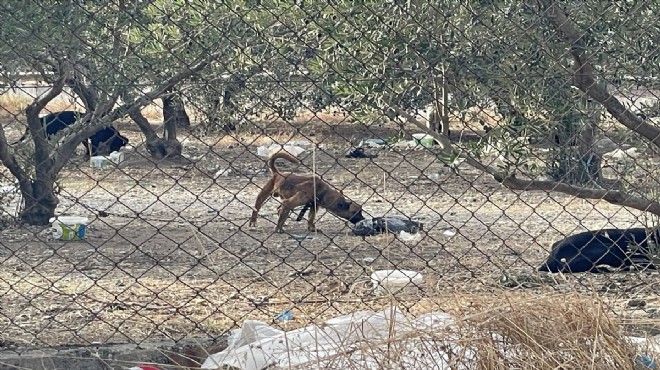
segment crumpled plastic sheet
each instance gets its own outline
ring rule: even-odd
[[[458,345],[459,340],[450,332],[455,320],[447,313],[429,313],[411,321],[394,306],[380,312],[360,311],[331,319],[321,324],[312,324],[300,329],[285,332],[260,321],[246,320],[241,328],[233,330],[225,350],[208,357],[202,365],[202,369],[229,369],[251,370],[274,369],[372,369],[393,368],[427,370],[470,370],[476,367],[476,355],[473,350]],[[660,337],[645,338],[629,337],[631,342],[650,355],[649,359],[660,353]],[[393,364],[387,359],[395,359]]]
[[[445,329],[454,323],[453,318],[446,313],[433,313],[424,315],[411,321],[396,308],[389,308],[379,312],[361,311],[331,319],[319,325],[313,324],[303,328],[286,332],[276,329],[261,321],[246,320],[240,329],[234,329],[229,339],[228,348],[221,352],[209,356],[202,365],[202,369],[234,368],[244,370],[259,370],[268,368],[281,369],[338,369],[343,368],[382,369],[388,358],[396,357],[396,363],[402,368],[425,370],[425,369],[444,370],[469,369],[468,366],[452,362],[450,368],[450,357],[444,350],[449,348],[452,353],[459,353],[463,363],[471,363],[476,354],[451,342],[451,338],[444,336],[441,341],[424,334],[433,331],[438,335],[438,329]]]

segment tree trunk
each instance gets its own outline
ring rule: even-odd
[[[93,86],[87,86],[77,73],[75,76],[67,80],[66,83],[73,91],[77,95],[80,97],[88,112],[94,112],[97,107],[97,102],[98,90]]]
[[[30,181],[28,189],[21,186],[21,192],[23,197],[24,203],[19,215],[21,220],[31,225],[48,225],[50,218],[54,217],[55,210],[59,202],[54,192],[54,179],[44,179]]]
[[[601,178],[601,160],[599,156],[594,150],[596,132],[601,112],[593,102],[588,102],[584,99],[580,111],[588,113],[575,113],[562,116],[563,126],[560,131],[555,133],[556,153],[550,166],[550,174],[553,180],[578,185],[592,185],[598,183]]]
[[[587,124],[585,128],[581,133],[578,145],[581,161],[580,161],[589,179],[592,183],[599,183],[601,180],[601,157],[595,151],[596,135],[602,114],[602,110],[599,104],[584,99],[585,112],[589,113],[586,118]]]
[[[174,128],[174,138],[169,138],[166,140],[159,138],[148,121],[139,110],[134,110],[128,114],[146,136],[146,149],[154,159],[175,158],[180,157],[182,152],[182,146],[176,138],[176,132]]]
[[[448,137],[450,133],[449,130],[449,100],[448,87],[446,75],[446,68],[442,67],[442,75],[433,79],[434,87],[434,101],[429,117],[429,129],[435,132],[439,132]]]
[[[185,129],[190,128],[190,119],[185,109],[184,103],[180,97],[174,94],[173,94],[162,97],[163,107],[164,127],[172,126],[176,131],[176,128]],[[174,124],[170,126],[170,122]]]

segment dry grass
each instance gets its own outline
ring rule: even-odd
[[[0,116],[15,116],[21,114],[24,110],[32,101],[30,98],[23,94],[19,94],[8,92],[0,95]]]
[[[544,296],[504,294],[498,297],[474,301],[470,307],[460,306],[455,309],[456,316],[460,318],[457,333],[461,343],[476,351],[476,369],[633,369],[636,350],[630,342],[626,339],[620,326],[608,313],[607,305],[596,297],[588,297],[572,293],[560,295],[556,294]]]
[[[23,93],[6,92],[6,93],[0,95],[0,116],[7,116],[14,117],[24,115],[25,108],[33,101],[30,97]],[[67,110],[82,110],[84,109],[81,103],[64,97],[61,94],[61,97],[53,100],[45,107],[44,113],[49,112],[53,112]]]

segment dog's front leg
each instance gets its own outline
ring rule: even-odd
[[[309,209],[308,224],[308,231],[313,232],[319,232],[321,231],[317,229],[315,225],[315,218],[317,209],[316,204],[312,204]]]

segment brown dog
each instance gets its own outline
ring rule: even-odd
[[[308,231],[317,231],[314,223],[316,212],[313,201],[316,201],[316,207],[322,207],[337,216],[345,219],[354,224],[364,219],[361,206],[347,199],[338,191],[318,176],[302,175],[286,172],[280,172],[275,165],[275,161],[281,158],[295,164],[301,164],[299,160],[285,151],[280,151],[269,158],[267,164],[273,176],[264,187],[257,197],[254,210],[250,219],[250,226],[255,226],[259,210],[270,196],[279,197],[283,200],[278,208],[279,216],[275,232],[283,232],[283,226],[291,211],[296,207],[304,206],[302,214],[309,207]]]

